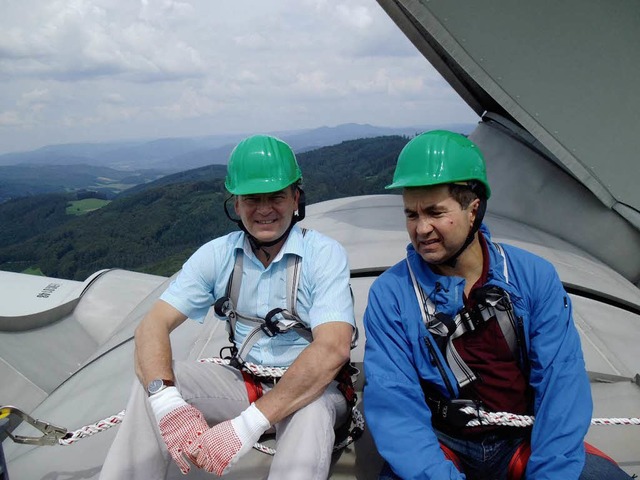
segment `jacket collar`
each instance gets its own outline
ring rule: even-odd
[[[462,277],[441,275],[434,272],[415,250],[411,243],[407,247],[407,257],[420,285],[424,292],[436,305],[440,305],[443,312],[453,316],[463,307],[463,296],[465,281]],[[504,275],[504,258],[492,241],[490,233],[486,225],[482,224],[480,230],[487,243],[489,255],[489,265],[487,279],[487,284],[493,284],[509,290]]]

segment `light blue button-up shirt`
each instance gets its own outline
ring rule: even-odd
[[[227,285],[235,263],[235,255],[244,254],[242,281],[236,310],[244,314],[263,318],[272,308],[287,308],[287,256],[293,255],[301,256],[301,278],[298,285],[297,312],[302,322],[312,329],[324,323],[336,321],[348,323],[355,327],[353,307],[349,285],[350,274],[346,252],[338,242],[311,229],[303,236],[300,227],[295,224],[282,248],[270,265],[265,268],[252,251],[244,232],[235,232],[213,240],[202,246],[187,260],[179,274],[160,298],[187,316],[199,322],[203,321],[211,305],[219,298],[225,295]],[[289,366],[309,342],[293,331],[270,338],[264,336],[253,347],[246,360],[259,364],[275,366]],[[236,345],[240,345],[251,328],[238,322],[235,334]]]

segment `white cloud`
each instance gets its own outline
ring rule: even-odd
[[[251,49],[262,49],[266,48],[268,42],[266,37],[260,33],[256,32],[249,32],[249,33],[241,35],[234,37],[234,41],[238,46]]]
[[[140,10],[129,7],[123,1],[58,0],[45,3],[43,8],[35,8],[33,14],[34,21],[22,16],[20,26],[12,28],[0,43],[0,50],[4,54],[3,69],[16,76],[28,76],[32,75],[76,81],[91,77],[123,75],[135,80],[160,80],[200,75],[203,70],[203,62],[197,49],[175,34],[171,25],[191,11],[190,5],[179,2],[150,2]]]
[[[341,4],[337,7],[336,11],[341,21],[346,25],[354,27],[361,30],[369,27],[373,24],[373,19],[369,8],[362,5]]]
[[[221,104],[217,102],[211,97],[190,87],[182,93],[179,99],[168,105],[158,107],[155,111],[164,118],[175,120],[179,120],[189,118],[196,118],[211,115],[216,113],[222,109]]]
[[[0,21],[0,150],[7,151],[48,143],[99,140],[149,136],[199,135],[252,130],[267,131],[355,122],[383,125],[432,124],[447,116],[474,122],[475,115],[440,78],[375,2],[367,0],[64,0],[4,2]]]
[[[103,96],[103,103],[108,104],[117,105],[121,105],[125,103],[125,99],[121,94],[117,93],[108,93],[104,95]]]
[[[293,89],[299,94],[308,94],[314,97],[328,97],[326,96],[339,97],[347,93],[343,86],[342,82],[334,80],[324,71],[316,70],[308,72],[301,72],[296,75],[296,81],[292,85]]]
[[[26,106],[36,104],[46,103],[50,95],[49,89],[45,88],[36,88],[36,89],[26,92],[22,95],[18,103],[18,105]]]
[[[15,111],[6,111],[4,112],[0,112],[0,127],[9,127],[22,126],[26,124],[20,117],[19,113]]]

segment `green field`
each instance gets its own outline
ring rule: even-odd
[[[39,267],[31,267],[23,271],[22,272],[22,273],[40,276],[44,276],[43,272],[41,271]]]
[[[90,198],[70,202],[66,209],[66,213],[69,215],[83,215],[87,213],[98,209],[110,203],[110,200],[105,200]]]

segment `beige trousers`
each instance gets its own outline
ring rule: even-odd
[[[335,438],[334,427],[345,422],[348,415],[346,402],[334,381],[320,398],[275,425],[276,439],[276,453],[272,461],[268,476],[269,480],[324,480],[328,478]],[[194,466],[186,477],[182,475],[170,456],[162,439],[145,390],[136,379],[126,409],[126,413],[108,453],[100,476],[100,480],[159,480],[189,478],[214,478],[213,474],[207,474]],[[209,363],[189,362],[176,362],[174,369],[177,387],[184,399],[202,412],[210,426],[235,417],[249,406],[246,388],[240,372],[233,368]],[[243,458],[230,471],[243,470]],[[245,468],[242,478],[252,478]],[[265,392],[270,388],[265,384]]]

